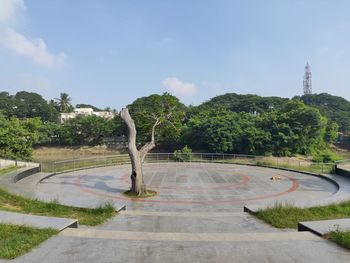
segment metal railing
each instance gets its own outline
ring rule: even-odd
[[[269,157],[261,156],[234,154],[204,153],[175,154],[173,153],[148,153],[145,159],[145,163],[159,163],[182,162],[190,162],[209,163],[213,162],[218,163],[241,164],[263,166],[284,168],[319,173],[330,173],[334,171],[336,163],[317,163],[309,161],[290,158]],[[41,163],[41,172],[48,172],[57,173],[90,168],[121,165],[130,164],[130,159],[128,154],[118,154],[120,155],[115,155],[67,160],[51,162],[45,162]]]

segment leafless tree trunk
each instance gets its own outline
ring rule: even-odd
[[[121,117],[126,124],[128,129],[128,148],[129,154],[131,161],[132,166],[131,181],[131,187],[130,191],[140,196],[146,193],[146,187],[144,182],[142,164],[147,153],[155,147],[155,129],[160,123],[159,118],[156,118],[152,130],[151,141],[143,146],[140,150],[137,149],[136,144],[136,134],[137,134],[135,125],[134,121],[130,115],[127,108],[123,108],[120,113]]]

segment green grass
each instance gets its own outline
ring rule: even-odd
[[[58,231],[53,229],[39,229],[31,227],[25,226],[14,225],[6,224],[0,224],[0,259],[13,259],[19,256],[24,254],[29,251],[34,247],[38,245],[52,236],[58,233]]]
[[[6,167],[7,168],[0,169],[0,175],[3,175],[11,172],[17,170],[15,169],[21,168],[13,165],[10,166]]]
[[[345,218],[350,217],[350,201],[346,201],[338,204],[334,204],[325,206],[320,206],[308,208],[300,208],[289,205],[285,205],[277,204],[273,207],[260,210],[255,215],[260,219],[270,224],[275,227],[280,228],[296,228],[298,222],[305,221],[323,220]]]
[[[30,199],[20,196],[12,194],[0,188],[0,210],[4,210],[22,213],[38,215],[60,217],[70,218],[74,218],[78,220],[80,224],[94,226],[102,223],[116,214],[114,207],[110,204],[106,204],[103,206],[94,209],[86,208],[80,208],[62,205],[55,201],[49,202],[43,202],[38,200]]]
[[[146,190],[146,193],[142,195],[137,195],[137,194],[132,192],[129,190],[123,193],[124,195],[130,198],[147,198],[152,197],[157,195],[157,192],[152,190]]]
[[[286,163],[278,163],[270,161],[258,161],[257,164],[259,166],[269,166],[278,167],[296,170],[309,172],[320,173],[333,173],[334,169],[334,165],[332,164],[323,164],[325,165],[319,164],[311,164],[306,166],[304,165],[293,165]]]
[[[330,232],[327,236],[327,238],[332,241],[343,247],[350,249],[350,231],[347,231],[343,232],[338,230]]]

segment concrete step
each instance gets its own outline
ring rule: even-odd
[[[241,212],[188,212],[190,211],[182,212],[171,212],[155,211],[133,210],[123,210],[119,212],[119,215],[124,216],[157,216],[178,217],[194,217],[205,218],[222,217],[226,217],[241,216],[244,214]]]
[[[121,231],[136,231],[152,232],[191,233],[224,233],[231,232],[235,233],[246,232],[277,232],[278,230],[258,220],[249,214],[242,212],[227,213],[191,212],[164,212],[152,211],[130,210],[122,211],[121,210],[118,216],[113,218],[103,225],[97,228],[101,229]]]
[[[313,221],[299,222],[298,225],[298,231],[310,231],[320,236],[323,236],[332,231],[338,230],[341,231],[350,231],[350,218],[344,218],[346,219],[325,220],[317,221]]]
[[[4,211],[0,211],[0,223],[8,224],[25,225],[40,228],[52,228],[61,231],[67,228],[78,228],[78,221],[75,219],[60,218],[56,217],[41,216],[26,214],[17,213]]]
[[[310,232],[287,232],[265,233],[169,233],[165,232],[161,233],[149,232],[117,231],[90,229],[87,228],[83,229],[75,229],[69,228],[62,231],[60,235],[66,237],[87,238],[113,240],[124,240],[147,241],[177,241],[200,242],[255,242],[278,241],[297,241],[295,240],[316,241],[321,239]]]

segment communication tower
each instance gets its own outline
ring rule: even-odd
[[[311,72],[311,68],[309,64],[307,63],[305,67],[305,72],[303,82],[303,89],[304,95],[311,94],[312,94],[312,82],[311,78],[312,76]]]

